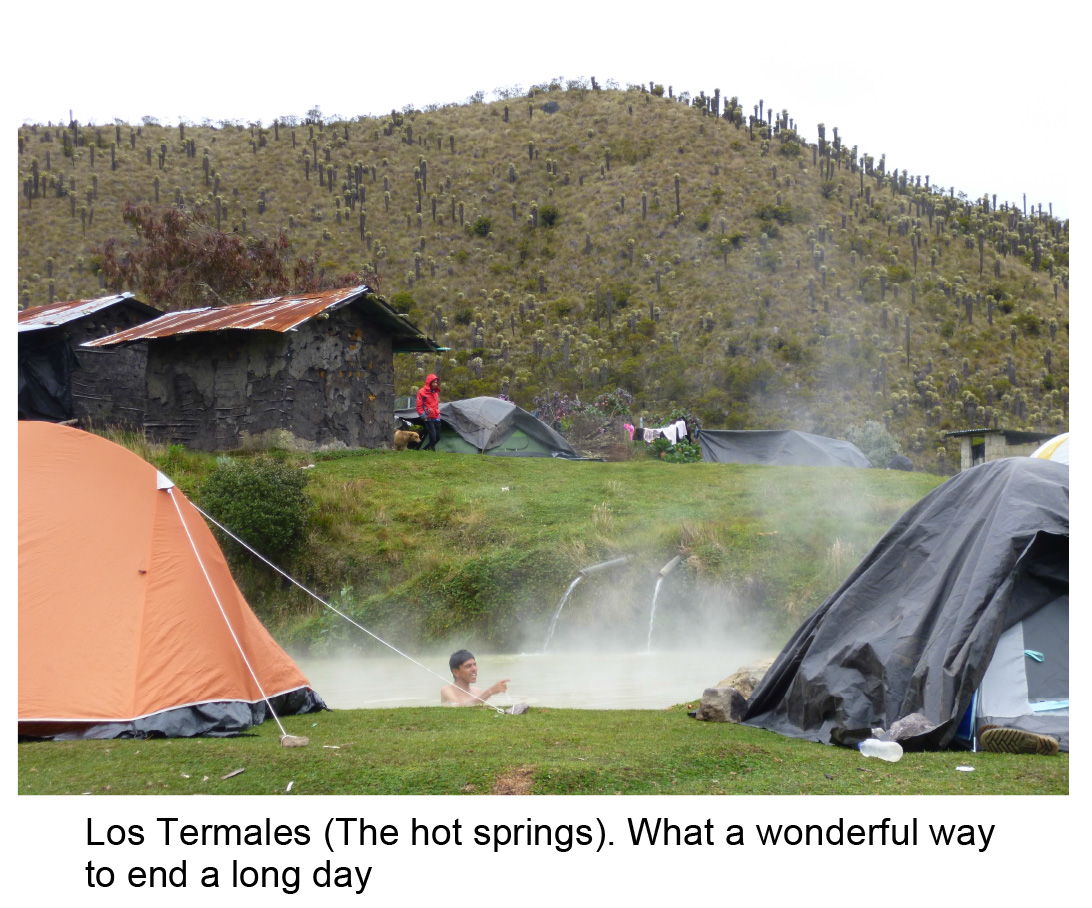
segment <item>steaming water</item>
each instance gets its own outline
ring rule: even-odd
[[[584,574],[578,574],[573,580],[560,600],[552,617],[542,649],[544,653],[547,650],[553,637],[560,616],[565,605],[573,591],[583,578]]]
[[[597,709],[661,709],[680,703],[697,701],[705,688],[712,686],[742,665],[755,660],[755,651],[720,649],[703,651],[675,650],[660,652],[577,652],[477,655],[480,671],[478,685],[485,688],[501,678],[509,678],[508,693],[491,698],[489,703],[502,707],[521,702],[534,706]],[[439,705],[440,679],[399,656],[362,655],[333,657],[296,656],[296,661],[313,686],[331,708],[349,709]],[[424,665],[448,679],[446,656],[416,657]]]

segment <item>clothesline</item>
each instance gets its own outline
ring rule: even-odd
[[[689,435],[685,421],[681,419],[667,425],[656,428],[638,428],[626,422],[624,427],[631,441],[637,437],[637,433],[640,432],[640,439],[649,444],[662,436],[673,444],[686,439]]]

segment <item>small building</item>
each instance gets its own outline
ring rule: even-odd
[[[945,433],[945,437],[958,438],[960,445],[960,471],[966,470],[983,463],[1013,456],[1029,456],[1046,440],[1052,438],[1054,433],[1046,432],[1033,432],[998,429],[981,428],[963,430]]]
[[[85,426],[119,425],[135,429],[143,424],[144,409],[146,346],[140,343],[121,350],[91,349],[81,345],[88,340],[104,337],[156,318],[162,312],[136,299],[132,293],[125,292],[97,298],[57,302],[18,311],[18,418],[60,422],[74,420]]]
[[[153,440],[206,450],[277,446],[303,449],[377,447],[389,443],[394,395],[393,354],[409,352],[436,352],[442,349],[367,287],[361,286],[278,297],[227,306],[172,312],[146,324],[87,343],[92,349],[147,342],[145,432]]]

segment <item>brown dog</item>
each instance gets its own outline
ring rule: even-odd
[[[418,432],[406,430],[396,430],[394,433],[394,450],[399,451],[406,450],[409,444],[419,445],[420,441],[420,436]]]

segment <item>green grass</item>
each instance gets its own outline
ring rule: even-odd
[[[481,645],[503,649],[519,642],[527,626],[545,623],[564,589],[581,568],[623,554],[633,560],[618,582],[633,602],[647,602],[649,578],[676,555],[683,557],[673,581],[688,595],[713,588],[742,601],[749,616],[783,634],[825,599],[902,512],[942,480],[936,475],[879,470],[774,468],[701,463],[669,464],[645,457],[614,463],[380,451],[315,460],[306,491],[314,507],[306,538],[282,564],[289,573],[378,633],[395,633],[398,639],[428,645],[469,633]],[[350,626],[292,587],[232,543],[224,543],[237,578],[253,607],[285,645],[322,647],[358,642]],[[202,475],[215,461],[152,447],[141,451],[169,473],[172,460],[185,467],[180,485],[200,503]]]
[[[20,743],[17,790],[22,794],[221,794],[238,795],[487,794],[506,784],[528,794],[646,795],[799,794],[856,795],[1067,794],[1069,756],[1040,757],[948,752],[907,754],[895,764],[864,758],[855,751],[786,738],[767,731],[737,725],[694,721],[682,706],[660,711],[593,711],[535,708],[520,716],[498,715],[491,709],[416,708],[332,711],[285,719],[288,733],[309,736],[308,747],[281,748],[277,726],[272,721],[239,738]],[[974,766],[974,772],[957,771],[959,765]],[[223,779],[238,768],[246,771]]]

